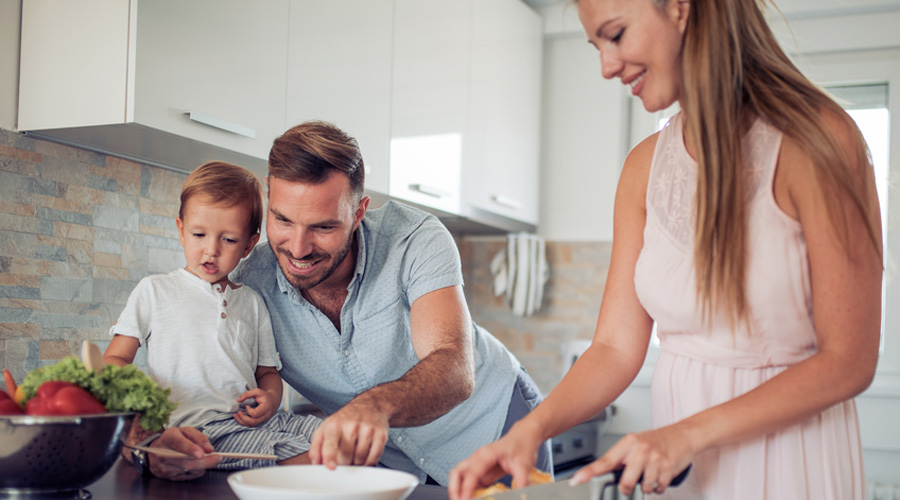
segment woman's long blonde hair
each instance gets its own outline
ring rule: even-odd
[[[866,200],[871,196],[868,185],[851,165],[871,166],[868,150],[855,123],[830,97],[801,74],[779,46],[764,17],[760,0],[691,0],[682,52],[683,90],[680,101],[687,130],[691,131],[698,164],[694,253],[697,295],[708,319],[719,307],[728,312],[732,321],[747,319],[747,305],[745,292],[748,236],[745,208],[741,147],[742,119],[752,115],[760,116],[797,143],[811,158],[816,171],[815,181],[825,199],[849,199],[867,223],[868,237],[880,255],[880,224]],[[823,127],[823,116],[835,116],[853,136],[853,149],[849,155],[829,129]],[[849,250],[847,215],[838,203],[828,203],[828,214],[845,247]],[[656,0],[663,5],[668,0]]]

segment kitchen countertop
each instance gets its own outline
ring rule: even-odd
[[[85,488],[91,495],[91,500],[119,500],[123,498],[153,500],[176,500],[180,499],[201,500],[237,499],[226,480],[231,471],[209,471],[199,479],[183,482],[176,482],[153,478],[142,478],[131,465],[120,458],[114,466],[101,479]],[[447,488],[428,485],[419,485],[406,500],[448,500]]]

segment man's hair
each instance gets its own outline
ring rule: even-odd
[[[358,200],[362,196],[365,176],[363,159],[357,141],[333,124],[322,121],[308,121],[295,126],[276,139],[271,149],[269,157],[269,176],[288,181],[317,184],[325,181],[333,171],[339,171],[348,176],[351,191]]]
[[[256,175],[243,167],[223,162],[214,161],[205,163],[194,170],[188,177],[183,185],[180,200],[179,218],[183,220],[185,208],[188,200],[192,197],[200,195],[209,197],[214,204],[224,203],[228,207],[243,205],[250,213],[248,229],[248,235],[256,234],[260,232],[263,210],[263,204],[262,185]]]

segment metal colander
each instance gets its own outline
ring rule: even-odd
[[[129,430],[134,413],[110,413],[105,414],[78,416],[0,416],[0,496],[11,495],[58,493],[70,491],[75,492],[99,479],[108,471],[118,458],[122,445],[120,438]]]

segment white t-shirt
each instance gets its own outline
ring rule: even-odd
[[[137,338],[148,350],[149,376],[162,387],[172,388],[171,399],[179,404],[171,416],[169,426],[198,426],[212,421],[228,418],[241,407],[236,400],[242,393],[257,386],[255,376],[256,366],[273,366],[280,370],[281,364],[276,349],[268,312],[262,298],[246,285],[235,289],[228,287],[223,291],[183,269],[143,278],[132,292],[120,317],[110,330],[111,335],[119,334]]]

